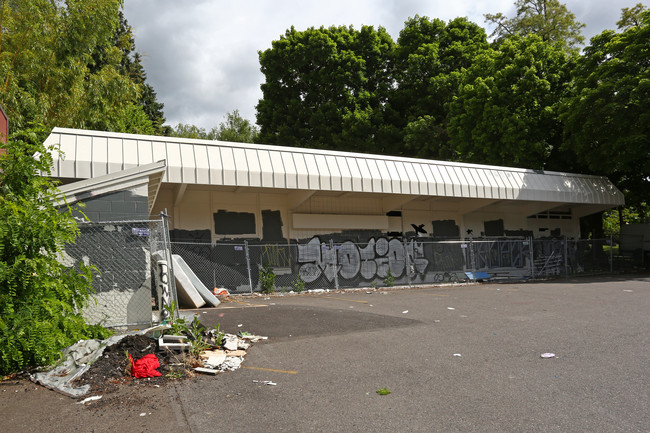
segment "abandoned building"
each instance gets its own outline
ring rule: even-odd
[[[201,259],[200,269],[212,264],[212,270],[196,270],[207,286],[226,286],[233,290],[257,287],[257,270],[248,275],[239,265],[245,260],[242,245],[294,246],[274,267],[279,275],[287,274],[286,281],[298,275],[307,283],[335,280],[338,287],[364,286],[391,274],[399,282],[434,282],[439,271],[464,272],[470,268],[466,242],[517,240],[483,258],[472,257],[471,270],[504,269],[528,269],[533,255],[525,256],[531,240],[543,238],[580,239],[580,218],[624,204],[623,195],[607,178],[587,175],[311,149],[55,128],[45,143],[59,145],[64,156],[55,158],[52,176],[63,181],[61,190],[69,203],[85,202],[84,213],[92,222],[150,218],[166,211],[170,218],[171,239],[190,266]],[[255,254],[247,259],[261,266],[265,259]],[[222,281],[241,277],[245,282]],[[329,262],[337,265],[326,269]]]

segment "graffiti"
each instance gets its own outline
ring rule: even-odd
[[[463,274],[463,276],[459,278],[458,273],[454,272],[446,272],[442,273],[437,273],[433,275],[433,281],[436,282],[452,282],[454,283],[466,280],[466,278]]]
[[[424,258],[424,250],[422,245],[412,240],[406,244],[397,239],[371,238],[366,246],[362,247],[350,241],[335,246],[324,243],[318,237],[314,237],[306,245],[298,245],[298,263],[301,264],[299,270],[300,275],[305,282],[313,282],[323,274],[330,283],[337,275],[344,279],[352,279],[358,277],[368,280],[376,278],[386,278],[390,272],[393,277],[398,278],[405,274],[407,260],[410,266],[409,270],[416,273],[423,274],[428,266],[428,260]]]

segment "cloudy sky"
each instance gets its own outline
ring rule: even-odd
[[[383,26],[396,41],[405,20],[416,15],[447,20],[462,16],[486,28],[483,14],[502,12],[509,17],[514,16],[514,0],[331,0],[323,1],[301,0],[125,0],[124,11],[126,18],[135,31],[136,50],[142,54],[149,82],[157,92],[159,101],[165,104],[166,123],[174,126],[180,122],[192,124],[209,129],[223,121],[226,113],[238,109],[244,118],[255,121],[255,106],[261,97],[260,85],[265,78],[259,70],[258,51],[267,49],[292,25],[300,31],[312,26],[351,25],[358,29],[363,25]],[[615,29],[622,7],[631,7],[640,1],[647,5],[647,0],[563,0],[566,5],[586,27],[583,32],[587,39],[605,29]]]

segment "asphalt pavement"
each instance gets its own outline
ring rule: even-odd
[[[238,298],[213,309],[196,310],[204,324],[219,325],[227,332],[245,331],[270,337],[250,348],[241,369],[216,376],[202,376],[160,388],[129,388],[120,392],[126,402],[123,407],[107,405],[105,410],[87,408],[55,393],[24,383],[0,383],[0,410],[7,415],[0,420],[0,431],[103,431],[254,432],[379,432],[650,432],[650,317],[650,276],[582,278],[544,282],[462,285],[435,287]],[[387,396],[376,393],[381,388],[391,391]],[[541,358],[543,353],[554,353],[554,358]]]

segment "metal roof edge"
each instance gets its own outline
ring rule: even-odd
[[[89,136],[158,142],[172,142],[182,144],[188,144],[262,150],[269,151],[283,151],[297,153],[317,155],[327,155],[388,161],[396,161],[420,164],[428,164],[491,170],[522,173],[529,175],[535,175],[569,177],[577,177],[599,179],[608,179],[604,176],[528,169],[515,167],[497,166],[436,160],[431,160],[408,157],[327,150],[266,144],[230,142],[214,140],[196,139],[138,134],[112,132],[55,127],[51,133]]]
[[[55,201],[55,205],[69,204],[78,201],[77,196],[86,192],[97,189],[101,189],[103,193],[115,191],[126,188],[133,185],[135,181],[147,177],[149,181],[153,180],[157,183],[154,195],[156,195],[160,185],[162,177],[160,174],[166,170],[166,161],[162,160],[149,164],[135,167],[109,174],[79,181],[58,187],[59,195]]]

